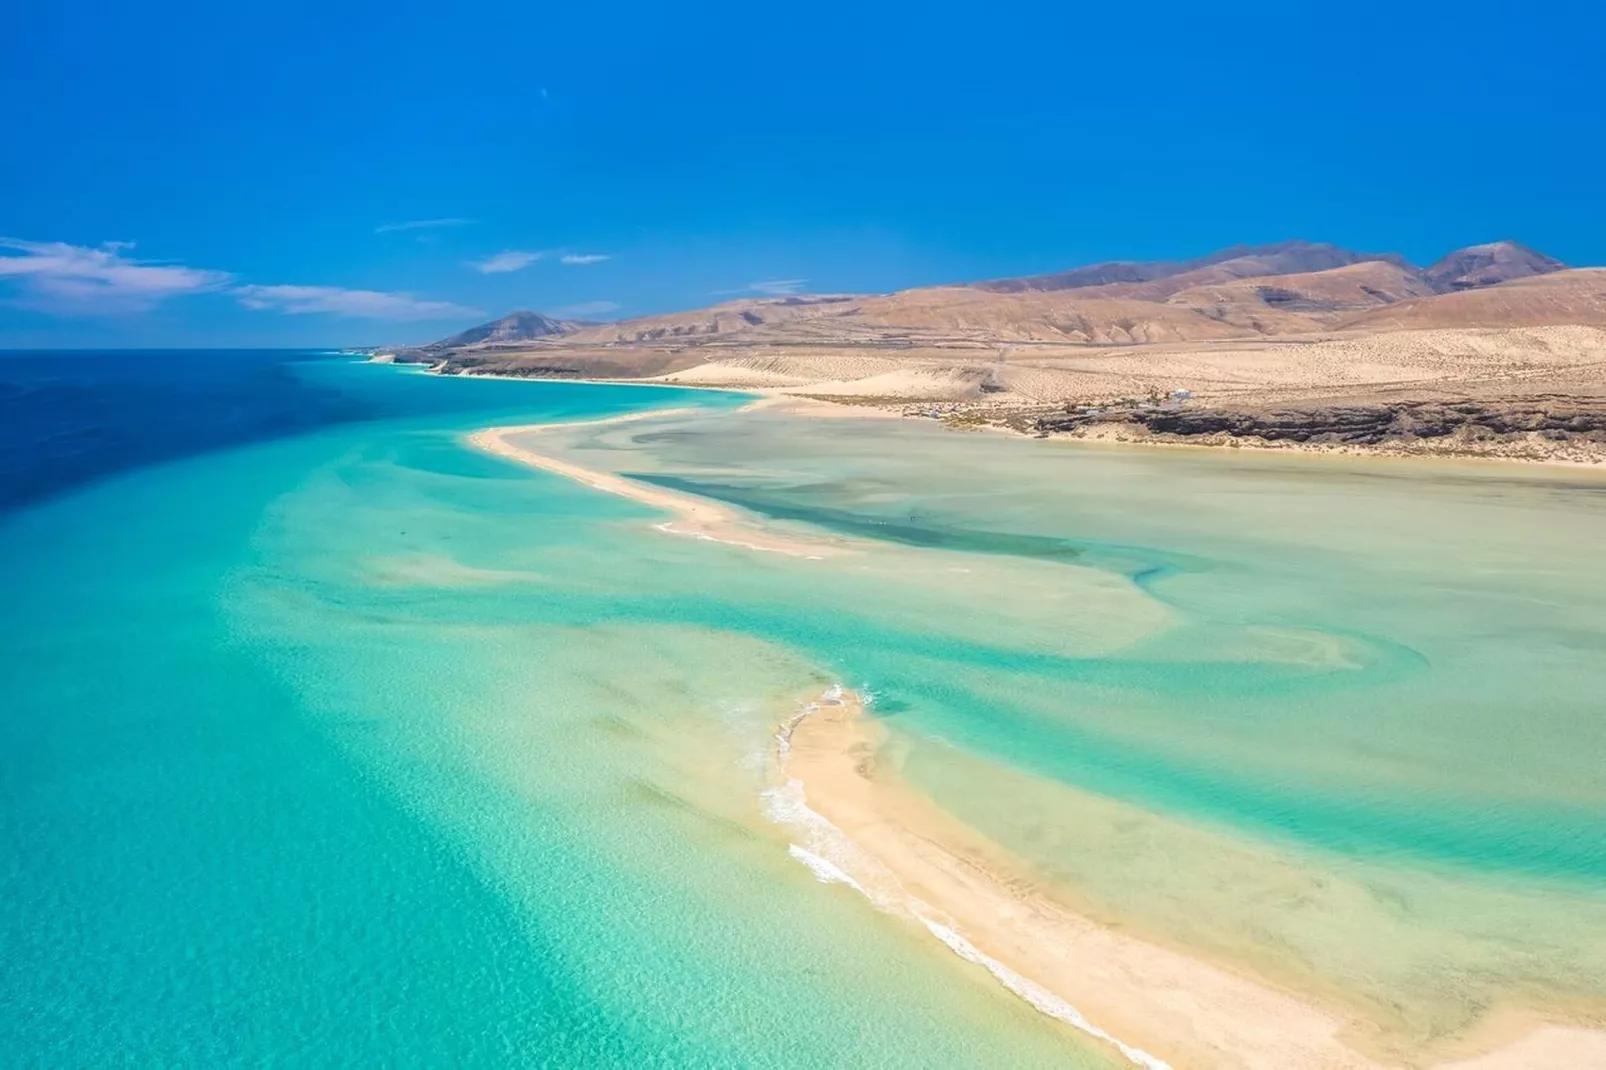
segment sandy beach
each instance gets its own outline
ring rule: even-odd
[[[756,395],[743,411],[765,410],[784,415],[816,419],[896,420],[905,419],[933,420],[961,433],[981,431],[1059,442],[1124,448],[1202,450],[1238,449],[1322,456],[1449,460],[1598,470],[1606,464],[1606,455],[1588,443],[1547,441],[1531,435],[1517,441],[1470,443],[1457,438],[1414,440],[1363,446],[1339,442],[1306,442],[1219,433],[1197,436],[1152,434],[1141,426],[1119,423],[1100,424],[1066,433],[1043,434],[1020,414],[1035,411],[1029,403],[1023,408],[1019,399],[993,404],[971,399],[947,403],[916,400],[921,395],[904,392],[865,398],[846,390],[817,391],[815,386],[755,380],[682,374],[655,379],[583,378],[568,381],[615,386],[652,386]],[[475,370],[458,374],[480,378],[527,381],[523,376]]]
[[[512,441],[515,436],[524,437],[562,429],[623,423],[682,414],[685,410],[663,409],[598,420],[484,428],[467,436],[466,441],[475,448],[512,461],[557,474],[597,490],[669,512],[675,519],[654,525],[659,531],[766,552],[773,552],[814,559],[850,551],[841,541],[809,540],[780,535],[748,522],[738,511],[724,505],[671,490],[650,486],[610,473],[594,470],[527,448]]]
[[[1354,1040],[1372,1035],[1373,1028],[1262,981],[1098,925],[1041,893],[1020,865],[906,785],[878,754],[885,735],[854,693],[833,689],[783,726],[777,737],[778,785],[770,793],[770,812],[803,840],[792,851],[823,880],[853,885],[882,910],[920,924],[962,957],[979,965],[1038,1009],[1110,1044],[1135,1065],[1150,1067],[1312,1068],[1357,1070],[1397,1066],[1435,1066],[1450,1070],[1523,1070],[1606,1067],[1606,1032],[1549,1023],[1529,1015],[1503,1015],[1475,1038],[1454,1039],[1437,1055],[1399,1060],[1361,1050]]]

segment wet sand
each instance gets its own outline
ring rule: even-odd
[[[1373,1057],[1350,1043],[1374,1028],[1260,980],[1099,925],[1044,895],[1013,860],[912,789],[879,756],[884,733],[853,693],[833,690],[783,727],[776,740],[780,784],[770,792],[770,815],[790,827],[799,839],[792,852],[821,878],[854,886],[881,909],[920,924],[965,959],[977,964],[1039,1009],[1113,1045],[1135,1065],[1151,1067],[1358,1068],[1435,1065],[1456,1070],[1514,1070],[1543,1067],[1606,1067],[1606,1032],[1556,1025],[1530,1015],[1499,1016],[1473,1038],[1460,1038],[1440,1054],[1404,1062]]]
[[[761,551],[815,558],[850,552],[840,541],[812,540],[781,535],[750,522],[736,510],[722,504],[672,490],[646,485],[611,473],[594,470],[527,448],[511,440],[514,436],[523,437],[563,429],[614,424],[681,415],[692,410],[670,409],[636,413],[599,420],[485,428],[467,435],[466,441],[473,447],[496,456],[560,475],[592,488],[672,513],[675,519],[654,525],[659,531]]]

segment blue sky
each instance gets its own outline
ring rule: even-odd
[[[1436,3],[1340,8],[1245,0],[1234,4],[768,5],[380,3],[23,3],[0,39],[0,346],[323,345],[423,341],[520,306],[602,318],[702,305],[744,293],[866,291],[1049,270],[1107,258],[1189,257],[1227,244],[1301,237],[1430,260],[1458,245],[1510,236],[1575,264],[1606,264],[1606,65],[1598,61],[1606,17],[1598,3]]]

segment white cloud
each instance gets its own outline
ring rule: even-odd
[[[231,273],[134,259],[127,254],[133,242],[108,242],[93,248],[58,242],[36,242],[0,237],[0,289],[15,291],[16,298],[6,303],[63,315],[136,313],[147,311],[169,298],[225,290],[247,308],[294,314],[316,313],[400,321],[444,319],[485,315],[479,310],[450,302],[425,299],[410,294],[323,286],[235,284]]]
[[[582,319],[601,316],[617,311],[621,307],[618,302],[606,300],[596,300],[550,309],[548,314],[559,319]]]
[[[743,286],[731,289],[714,291],[715,295],[731,295],[753,293],[765,296],[787,296],[799,293],[809,280],[802,278],[796,279],[780,279],[751,282]]]
[[[547,255],[541,251],[506,250],[482,260],[467,262],[469,266],[484,274],[506,273],[521,270]]]
[[[561,263],[568,265],[587,265],[605,261],[611,259],[611,255],[605,254],[584,254],[566,253],[561,258]]]
[[[147,311],[168,298],[220,289],[232,279],[228,273],[139,260],[124,255],[134,242],[107,242],[96,248],[77,246],[62,242],[35,242],[0,237],[0,284],[10,284],[22,294],[13,304],[59,314],[114,314]]]
[[[465,218],[449,217],[443,218],[384,223],[375,228],[375,234],[381,234],[472,225],[476,220]]]
[[[770,280],[748,283],[747,290],[766,295],[776,296],[791,295],[799,292],[809,280],[801,278],[796,279]]]
[[[480,310],[449,302],[421,299],[410,294],[323,286],[276,285],[245,285],[232,291],[244,307],[259,310],[271,310],[291,314],[323,314],[400,321],[433,320],[486,315]]]

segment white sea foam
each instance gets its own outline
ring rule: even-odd
[[[850,879],[849,883],[880,909],[890,913],[906,913],[905,902],[907,898],[895,876],[875,859],[860,848],[830,821],[807,805],[802,783],[794,777],[781,786],[767,789],[763,792],[766,816],[771,820],[792,830],[804,843],[790,846],[793,856],[803,860],[799,850],[828,865]],[[817,875],[821,871],[810,865]]]
[[[1148,1070],[1171,1070],[1168,1063],[1138,1048],[1127,1044],[1093,1024],[1076,1008],[1047,989],[983,953],[956,931],[917,911],[916,916],[931,933],[962,958],[984,968],[1008,989],[1039,1011],[1114,1046],[1131,1062]]]
[[[800,553],[796,550],[778,546],[769,546],[732,539],[723,538],[699,531],[685,531],[676,527],[674,521],[665,521],[652,526],[657,530],[669,534],[744,548],[764,552],[778,553],[810,560],[824,560],[821,555]]]
[[[803,705],[795,715],[780,725],[775,736],[777,747],[777,757],[783,765],[790,755],[791,740],[798,726],[810,715],[817,712],[825,705],[840,705],[846,692],[841,684],[834,684],[824,692],[818,700]]]
[[[775,736],[777,757],[783,765],[790,755],[792,737],[800,723],[810,714],[816,711],[817,707],[811,704],[802,708],[799,712],[780,726]]]
[[[793,843],[789,848],[789,854],[800,861],[812,871],[820,882],[845,884],[859,892],[868,895],[864,888],[850,875],[829,860]]]

